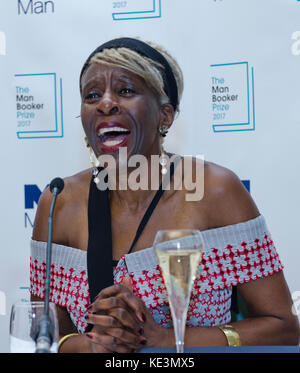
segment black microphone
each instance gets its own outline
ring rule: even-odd
[[[51,258],[52,252],[52,218],[57,196],[64,188],[64,181],[60,178],[56,178],[51,181],[50,186],[50,191],[52,194],[52,199],[49,213],[48,222],[47,250],[46,267],[45,291],[44,306],[44,311],[40,323],[36,338],[36,353],[49,353],[53,340],[54,327],[50,319],[49,314],[50,283]]]

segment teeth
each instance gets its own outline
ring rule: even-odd
[[[111,128],[105,127],[107,128],[101,128],[98,133],[98,137],[100,135],[104,135],[105,133],[114,131],[117,132],[128,132],[128,130],[120,127],[109,127]]]
[[[119,144],[124,140],[119,141],[121,140],[108,140],[102,143],[106,146],[114,146]]]

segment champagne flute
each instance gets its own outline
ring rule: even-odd
[[[35,340],[43,313],[44,313],[44,302],[20,302],[14,303],[11,310],[10,325],[10,352],[15,353],[34,353],[36,349],[36,345]],[[59,334],[56,307],[54,303],[49,303],[49,316],[54,327],[53,340],[50,352],[55,353],[58,351],[58,344]]]
[[[182,229],[184,230],[161,230],[157,232],[154,242],[153,247],[161,269],[167,290],[173,323],[176,341],[176,349],[177,353],[184,353],[184,341],[185,327],[192,286],[196,277],[197,269],[203,253],[203,240],[200,231],[196,230]]]

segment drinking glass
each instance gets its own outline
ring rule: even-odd
[[[31,302],[17,302],[12,306],[10,320],[10,352],[15,353],[34,353],[36,349],[35,337],[36,337],[40,323],[40,321],[44,311],[44,302]],[[49,316],[54,328],[53,341],[50,352],[56,353],[58,349],[59,332],[58,327],[58,322],[56,308],[54,303],[49,303]]]
[[[157,232],[154,242],[153,247],[159,263],[168,293],[168,297],[173,323],[176,341],[176,349],[177,353],[183,353],[184,349],[184,338],[187,313],[193,284],[196,277],[197,271],[203,252],[203,241],[202,236],[199,230],[191,230],[186,229],[182,230],[161,230]]]

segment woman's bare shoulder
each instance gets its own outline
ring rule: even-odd
[[[216,187],[221,185],[225,186],[227,183],[231,183],[231,184],[240,180],[236,174],[231,170],[230,169],[215,163],[209,161],[205,161],[204,164],[205,180],[206,184],[210,186],[211,188]]]
[[[90,169],[89,169],[77,173],[64,179],[65,185],[64,191],[65,195],[64,197],[69,199],[70,197],[73,201],[73,199],[80,195],[81,196],[83,195],[88,196],[89,188],[90,183],[92,174]]]
[[[72,211],[78,210],[82,206],[88,203],[89,187],[91,176],[91,170],[85,170],[71,176],[64,178],[64,190],[58,195],[56,203],[55,210],[53,217],[55,232],[60,238],[60,232],[64,231],[66,225],[70,222],[69,218],[72,217]],[[52,196],[52,195],[48,186],[43,192],[40,197],[34,223],[32,238],[39,241],[45,241],[47,238],[47,227],[48,217]]]
[[[230,169],[212,162],[205,162],[204,171],[204,188],[205,192],[204,196],[206,204],[208,208],[209,225],[213,227],[219,227],[234,224],[252,219],[256,217],[260,214],[256,205],[250,194],[245,187],[238,176]]]
[[[88,194],[88,188],[91,178],[91,174],[90,170],[85,170],[71,176],[63,178],[64,182],[64,186],[63,190],[59,195],[57,202],[57,204],[62,205],[70,200],[74,200],[78,196],[84,194]],[[43,192],[39,200],[39,205],[46,207],[50,206],[52,195],[48,186]]]

